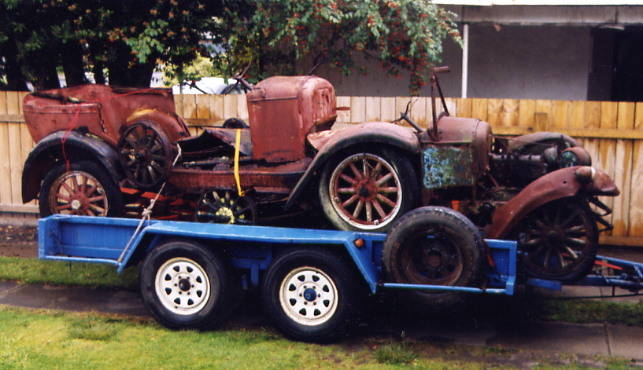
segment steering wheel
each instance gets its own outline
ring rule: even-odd
[[[236,81],[237,79],[237,83],[242,85],[243,88],[245,92],[252,90],[253,86],[252,84],[251,84],[241,76],[239,75],[237,75],[233,77]]]
[[[237,83],[242,85],[245,91],[249,91],[253,89],[253,85],[251,84],[243,77],[249,68],[251,66],[247,64],[246,68],[242,71],[234,76],[233,77],[237,82]]]

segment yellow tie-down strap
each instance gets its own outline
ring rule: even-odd
[[[235,145],[234,162],[234,177],[237,189],[238,195],[240,197],[244,195],[244,192],[241,187],[239,172],[239,165],[240,149],[241,133],[241,129],[236,129]]]

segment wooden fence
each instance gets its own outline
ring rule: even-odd
[[[580,140],[592,155],[594,165],[607,171],[615,180],[622,194],[618,197],[602,199],[615,210],[609,218],[615,228],[605,240],[613,244],[643,245],[643,103],[616,102],[574,101],[458,98],[449,98],[446,103],[450,112],[463,117],[474,117],[490,122],[496,135],[517,135],[540,131],[553,131],[565,133]],[[33,144],[22,118],[22,99],[25,93],[9,92],[0,92],[0,158],[4,158],[0,166],[0,212],[32,214],[38,209],[35,204],[22,205],[20,189],[22,165]],[[430,99],[426,97],[337,97],[338,106],[351,108],[339,111],[338,123],[352,123],[377,120],[389,121],[397,118],[408,102],[413,100],[411,117],[424,127],[432,119]],[[244,96],[230,95],[176,95],[175,100],[177,113],[183,117],[191,124],[193,133],[197,133],[200,125],[211,125],[221,123],[225,118],[236,117],[247,119],[248,113]]]

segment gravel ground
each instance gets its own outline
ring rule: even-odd
[[[11,257],[18,257],[33,258],[37,257],[37,228],[34,226],[22,226],[0,225],[0,256]]]

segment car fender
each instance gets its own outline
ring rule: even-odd
[[[22,175],[22,198],[25,203],[37,197],[40,190],[40,185],[49,170],[67,156],[71,160],[77,159],[92,160],[103,166],[116,182],[122,177],[117,151],[107,143],[96,137],[85,135],[76,131],[58,131],[44,137],[30,152],[25,162]]]
[[[504,238],[508,236],[509,232],[531,212],[542,205],[558,199],[580,195],[597,195],[616,196],[620,193],[613,180],[605,172],[584,166],[574,166],[560,169],[549,173],[537,179],[531,183],[505,204],[497,209],[494,213],[491,224],[486,229],[485,238]],[[589,176],[583,179],[579,174],[590,172]]]
[[[305,188],[318,171],[322,169],[326,162],[339,152],[352,146],[363,144],[387,145],[417,155],[420,149],[420,143],[418,137],[411,129],[386,122],[370,122],[353,125],[345,129],[324,131],[308,135],[308,142],[318,151],[310,164],[291,192],[285,206],[286,210],[293,206]]]
[[[172,144],[173,143],[182,138],[189,136],[189,131],[187,126],[183,120],[178,115],[149,108],[139,108],[127,117],[125,124],[121,126],[120,131],[121,135],[130,125],[139,122],[153,122],[161,128]]]
[[[571,145],[571,147],[575,147],[580,146],[576,140],[569,136],[561,133],[553,132],[538,132],[519,136],[509,140],[509,151],[516,151],[533,144],[536,144],[544,141],[555,140],[561,140]]]

